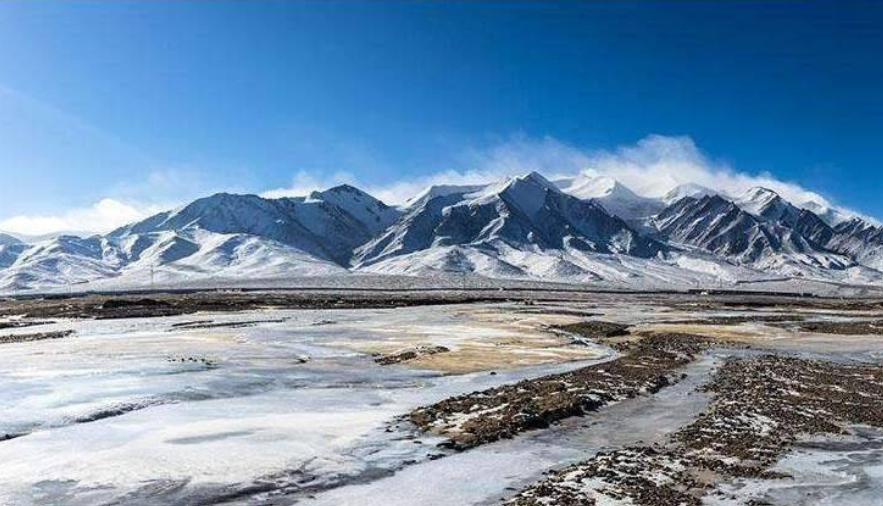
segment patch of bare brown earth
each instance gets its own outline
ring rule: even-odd
[[[374,358],[375,362],[381,366],[392,365],[410,361],[426,356],[437,355],[435,354],[446,353],[450,351],[447,347],[441,346],[418,346],[412,349],[406,350],[393,354],[379,355]]]
[[[845,335],[883,335],[883,321],[877,320],[875,321],[828,321],[808,322],[801,325],[800,329],[805,332]]]
[[[735,325],[747,323],[787,323],[798,322],[804,320],[806,316],[790,314],[788,315],[748,315],[726,316],[712,316],[704,318],[665,321],[661,323],[675,325]]]
[[[213,329],[228,328],[233,329],[251,327],[261,324],[274,323],[285,323],[289,318],[278,318],[276,319],[255,320],[226,322],[214,322],[210,320],[199,320],[182,322],[176,323],[171,325],[171,331],[182,330],[209,329]]]
[[[461,293],[399,293],[395,294],[366,292],[350,293],[320,293],[305,291],[301,292],[201,292],[181,294],[161,293],[152,294],[148,297],[128,295],[113,296],[103,295],[89,295],[65,297],[57,296],[38,299],[10,300],[0,300],[0,316],[24,316],[28,318],[65,318],[110,319],[173,316],[203,312],[224,312],[266,309],[344,309],[367,308],[394,308],[421,305],[458,304],[506,300],[506,294],[493,294],[479,297]]]
[[[72,335],[76,332],[72,330],[66,330],[64,331],[34,333],[11,335],[6,335],[0,336],[0,344],[5,344],[31,342],[44,340],[61,339]]]
[[[561,330],[594,339],[607,339],[627,335],[628,333],[629,325],[597,320],[592,320],[557,327]]]
[[[715,484],[734,478],[778,479],[782,477],[768,470],[784,455],[799,435],[844,432],[847,424],[856,423],[883,427],[883,367],[875,365],[851,365],[773,356],[728,361],[707,388],[717,395],[708,409],[693,423],[676,432],[667,444],[650,447],[634,447],[600,453],[587,461],[549,474],[542,481],[527,488],[505,503],[510,506],[628,504],[652,506],[665,505],[699,505],[704,494],[723,494],[715,489]],[[744,498],[741,503],[751,506],[765,504],[762,500]]]

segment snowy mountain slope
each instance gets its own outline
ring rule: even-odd
[[[25,243],[20,243],[0,244],[0,269],[4,269],[14,264],[18,258],[28,247]],[[0,275],[2,275],[2,271],[0,271]]]
[[[113,232],[109,236],[114,242],[122,242],[128,237],[167,231],[203,230],[220,234],[245,234],[257,236],[288,245],[317,258],[343,265],[348,261],[352,251],[397,218],[398,212],[360,191],[348,186],[333,188],[324,192],[315,192],[308,197],[273,199],[266,199],[253,195],[234,195],[224,193],[198,200],[177,210],[159,214]]]
[[[736,203],[762,220],[789,228],[811,243],[818,249],[825,249],[847,257],[864,266],[879,269],[883,264],[883,230],[859,218],[853,218],[842,222],[835,227],[831,227],[827,221],[810,210],[793,205],[771,190],[760,188],[756,188],[751,190]],[[829,213],[834,210],[828,207],[815,205]]]
[[[766,188],[760,187],[756,187],[749,190],[734,202],[745,211],[763,221],[775,223],[790,227],[795,224],[800,213],[798,208],[785,200],[775,192]]]
[[[346,269],[330,262],[324,261],[287,245],[272,240],[245,234],[219,234],[200,230],[194,237],[194,242],[199,245],[198,250],[193,253],[169,262],[140,261],[126,266],[121,272],[121,276],[128,278],[138,277],[144,279],[151,275],[156,282],[174,283],[188,280],[252,278],[267,278],[293,276],[327,275],[345,273]]]
[[[467,245],[438,247],[418,251],[402,256],[390,257],[362,268],[361,271],[379,274],[430,277],[445,273],[475,274],[489,277],[509,279],[528,279],[568,283],[587,283],[601,287],[643,289],[666,289],[702,286],[718,286],[722,283],[732,284],[739,280],[759,281],[771,277],[767,274],[745,267],[734,265],[705,252],[671,253],[664,258],[645,258],[616,254],[606,254],[576,250],[528,250],[514,248],[505,244],[499,244],[492,249]]]
[[[402,208],[405,212],[423,205],[429,201],[439,197],[449,197],[454,195],[458,195],[462,196],[479,192],[487,188],[490,185],[432,185],[406,201]]]
[[[304,254],[341,265],[347,264],[354,248],[366,242],[398,219],[400,212],[356,188],[343,185],[321,192],[313,192],[307,197],[272,199],[266,199],[253,195],[235,195],[223,193],[202,199],[176,210],[159,214],[112,232],[108,238],[130,252],[130,259],[135,260],[140,256],[131,254],[147,246],[159,237],[164,237],[174,249],[173,256],[180,256],[192,247],[192,231],[206,231],[224,235],[241,234],[259,237],[289,246]],[[161,236],[172,231],[176,237]],[[130,243],[137,247],[133,250],[125,245]]]
[[[419,197],[408,202],[404,208],[405,213],[400,220],[381,234],[356,250],[354,255],[353,264],[357,266],[375,262],[394,256],[404,255],[431,247],[436,239],[435,231],[444,218],[444,211],[451,206],[462,202],[470,195],[483,188],[469,186],[459,187],[447,186],[441,188],[431,187],[421,193]]]
[[[311,193],[307,200],[323,202],[332,207],[347,213],[364,226],[373,236],[393,224],[401,215],[400,211],[387,205],[370,195],[350,185],[340,185],[324,191]]]
[[[877,227],[857,218],[852,219],[842,223],[834,228],[836,236],[832,241],[833,244],[842,250],[857,254],[868,246],[883,245],[883,228]]]
[[[187,238],[174,231],[163,231],[140,234],[127,234],[116,238],[115,244],[121,256],[127,264],[134,264],[141,263],[151,265],[161,265],[177,261],[199,251],[200,245],[195,241]]]
[[[764,270],[780,271],[788,266],[820,267],[826,269],[844,269],[853,263],[847,258],[828,251],[809,241],[799,233],[776,222],[768,222],[745,211],[738,205],[719,196],[706,196],[699,199],[687,197],[670,206],[655,219],[656,225],[661,235],[671,242],[697,247],[741,265],[749,265]],[[760,215],[784,216],[775,200],[764,196],[753,209]]]
[[[208,284],[228,280],[305,278],[311,276],[339,277],[354,273],[437,277],[458,274],[496,278],[594,284],[598,286],[658,289],[778,282],[792,278],[824,283],[883,284],[883,229],[858,218],[832,223],[803,206],[792,204],[771,190],[756,187],[735,200],[695,184],[680,185],[660,200],[639,196],[613,179],[582,176],[552,183],[536,172],[483,185],[429,187],[397,209],[348,184],[296,198],[268,199],[253,195],[216,194],[121,228],[103,236],[84,237],[62,236],[27,244],[0,233],[0,291],[31,289],[62,289],[88,282],[88,287]]]
[[[626,220],[649,217],[657,214],[665,207],[665,203],[659,200],[640,196],[614,179],[606,176],[593,177],[583,175],[575,178],[558,181],[555,183],[563,192],[583,200],[593,200],[597,202],[609,213]]]
[[[15,237],[6,234],[0,233],[0,269],[3,269],[12,265],[21,254],[27,247],[24,243]]]
[[[444,192],[433,198],[423,198],[418,205],[414,204],[401,220],[382,235],[357,251],[355,265],[364,266],[393,257],[431,248],[447,248],[434,255],[443,263],[450,263],[463,255],[462,251],[451,246],[468,246],[496,252],[502,244],[531,250],[568,249],[647,256],[652,256],[665,249],[663,245],[638,235],[622,220],[610,215],[597,204],[567,195],[536,172],[488,186],[477,193],[470,188],[460,192]]]
[[[0,288],[11,289],[23,289],[36,286],[43,287],[61,287],[105,277],[110,277],[116,275],[117,258],[105,239],[97,236],[86,238],[71,236],[59,236],[61,237],[26,247],[9,266],[0,271]]]
[[[67,236],[29,246],[3,246],[0,255],[0,288],[21,288],[62,285],[94,280],[101,277],[161,275],[171,279],[182,276],[186,279],[224,275],[231,277],[327,274],[344,272],[354,249],[394,222],[400,215],[399,211],[350,186],[340,186],[302,198],[266,199],[253,195],[217,194],[116,230],[106,236],[83,239]]]
[[[814,213],[805,209],[800,209],[796,219],[791,227],[802,236],[816,245],[828,248],[836,233],[824,220]],[[830,249],[843,253],[835,248]]]
[[[853,212],[827,204],[823,204],[810,200],[800,203],[796,203],[797,206],[812,212],[818,216],[830,226],[834,227],[840,224],[853,219],[860,219],[873,225],[880,226],[876,220],[863,216],[861,216]]]
[[[829,248],[852,257],[861,264],[876,269],[883,269],[883,228],[871,224],[859,218],[853,218],[835,226],[833,235],[827,243]]]
[[[492,187],[474,200],[451,207],[445,219],[438,228],[438,233],[443,239],[440,243],[473,243],[495,239],[516,245],[531,244],[544,249],[562,249],[567,247],[604,253],[621,253],[643,257],[655,255],[666,247],[636,233],[621,219],[611,215],[593,202],[587,202],[564,193],[536,172],[513,178],[498,186]]]
[[[22,243],[22,241],[10,235],[0,232],[0,246],[6,246],[18,244]]]
[[[197,200],[181,208],[150,217],[142,221],[117,230],[108,235],[111,240],[118,244],[137,236],[166,232],[187,233],[192,230],[203,230],[221,234],[243,233],[263,237],[285,243],[293,243],[301,245],[303,249],[315,251],[317,255],[326,255],[322,247],[306,229],[297,221],[293,219],[288,199],[269,200],[253,195],[236,195],[221,193]]]

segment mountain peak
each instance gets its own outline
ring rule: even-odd
[[[321,200],[337,204],[342,202],[357,201],[366,202],[377,206],[388,207],[383,202],[364,191],[348,184],[342,184],[322,191],[315,191],[311,192],[308,198],[315,200]]]
[[[560,194],[560,190],[543,176],[536,172],[531,172],[524,175],[512,177],[500,186],[490,187],[476,202],[485,202],[492,199],[501,198],[520,209],[529,216],[534,216],[543,206],[549,193]]]
[[[315,191],[311,193],[311,197],[324,200],[335,199],[345,196],[349,196],[352,198],[383,203],[382,202],[366,192],[358,188],[348,184],[341,184],[322,191]]]
[[[400,216],[400,211],[387,205],[378,199],[356,187],[346,184],[342,184],[320,192],[312,192],[311,199],[320,200],[346,212],[363,224],[370,230],[372,234],[376,234],[390,225]]]
[[[344,183],[332,187],[327,189],[323,193],[336,193],[340,192],[365,194],[366,193],[359,189],[349,184]]]
[[[686,183],[677,186],[669,191],[663,198],[663,201],[669,204],[674,203],[686,197],[699,198],[714,195],[719,195],[719,192],[695,183]]]
[[[766,221],[793,226],[796,222],[800,214],[800,210],[795,206],[783,198],[776,192],[767,188],[761,187],[756,187],[749,190],[736,202],[742,209],[756,217]]]
[[[214,208],[230,206],[242,202],[251,202],[264,201],[265,199],[253,194],[241,194],[226,192],[219,192],[196,200],[172,212],[173,215],[189,210],[199,210],[201,213]]]
[[[777,199],[781,199],[780,195],[776,192],[768,188],[759,186],[748,189],[739,200],[749,202],[768,202]]]
[[[634,198],[639,198],[637,194],[627,187],[615,179],[608,176],[587,176],[583,175],[570,180],[568,187],[564,189],[565,192],[582,199],[598,199],[607,197]]]
[[[608,176],[595,176],[581,175],[577,177],[561,182],[563,192],[582,200],[591,200],[597,202],[608,212],[624,219],[631,219],[644,218],[655,215],[665,207],[662,201],[641,196],[615,179]]]
[[[538,185],[549,189],[553,189],[557,190],[557,187],[550,182],[542,175],[536,171],[531,171],[529,173],[514,177],[510,179],[509,184],[520,183],[529,183]]]
[[[427,187],[415,196],[405,201],[402,208],[407,210],[418,206],[435,198],[451,196],[459,194],[463,195],[480,192],[488,186],[486,185],[433,185]]]

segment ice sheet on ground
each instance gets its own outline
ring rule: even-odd
[[[389,338],[390,330],[414,321],[427,328],[451,326],[453,331],[431,333],[429,339],[454,346],[467,331],[473,341],[500,337],[499,324],[481,320],[460,308],[439,306],[391,310],[285,311],[190,315],[181,317],[99,321],[61,321],[45,329],[75,329],[75,336],[59,340],[4,345],[0,359],[0,433],[13,438],[0,443],[0,504],[101,504],[120,500],[128,504],[185,503],[217,497],[258,494],[265,490],[285,493],[305,484],[317,486],[382,474],[401,467],[405,461],[421,461],[436,451],[431,437],[416,445],[409,428],[389,425],[412,408],[455,395],[529,377],[563,371],[592,361],[542,365],[506,371],[453,375],[400,366],[383,367],[345,343]],[[252,327],[184,329],[172,325],[197,320],[218,322],[269,321]],[[595,361],[609,357],[601,347],[588,350]],[[512,317],[539,323],[537,315]]]

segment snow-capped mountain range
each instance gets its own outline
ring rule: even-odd
[[[694,184],[679,186],[660,199],[641,196],[612,178],[583,176],[551,182],[536,172],[484,185],[430,187],[398,207],[389,206],[355,187],[343,185],[303,197],[271,199],[252,195],[216,194],[102,235],[83,237],[68,235],[31,243],[0,233],[0,291],[47,290],[71,287],[143,287],[155,283],[183,285],[208,280],[272,279],[357,273],[426,276],[449,273],[634,288],[687,287],[788,278],[883,286],[883,227],[816,203],[793,204],[767,188],[753,188],[743,195],[731,196]]]

